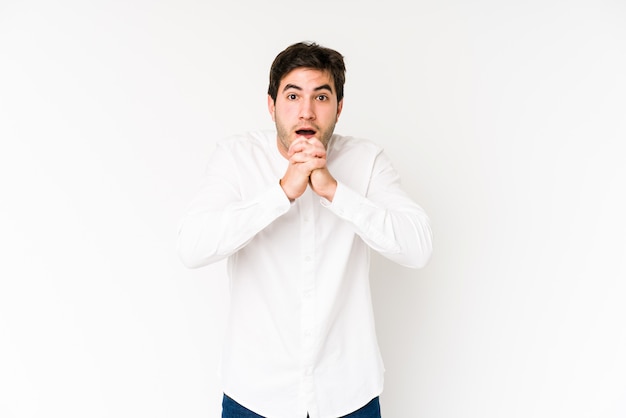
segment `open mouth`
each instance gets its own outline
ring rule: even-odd
[[[301,130],[297,130],[296,133],[297,135],[306,136],[310,136],[315,135],[316,131],[308,129],[299,129]]]

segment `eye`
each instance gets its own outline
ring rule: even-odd
[[[288,100],[295,100],[297,99],[297,95],[294,93],[290,93],[292,94],[288,94],[287,97]]]
[[[327,101],[329,99],[327,95],[323,94],[322,94],[318,96],[317,95],[317,99],[320,101]]]

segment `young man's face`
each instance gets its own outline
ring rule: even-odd
[[[276,125],[278,138],[278,146],[281,153],[286,156],[290,145],[297,137],[302,136],[308,138],[316,137],[326,146],[332,135],[342,109],[343,101],[338,102],[332,77],[329,72],[306,68],[299,68],[293,70],[281,79],[275,103],[268,95],[268,108]]]

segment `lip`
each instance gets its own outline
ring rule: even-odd
[[[308,139],[312,138],[313,137],[317,134],[317,130],[311,127],[300,127],[294,131],[297,136],[302,136]]]

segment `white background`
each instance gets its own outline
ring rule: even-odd
[[[304,2],[282,1],[22,1],[0,0],[0,417],[187,417],[219,417],[221,394],[215,373],[228,298],[224,264],[187,271],[175,256],[176,225],[197,188],[214,141],[232,133],[273,126],[266,108],[267,71],[275,54],[294,41],[313,40],[344,53],[348,69],[344,111],[336,132],[368,137],[384,145],[402,175],[406,189],[431,215],[436,248],[431,263],[423,270],[408,270],[375,257],[372,282],[379,337],[387,370],[382,406],[385,418],[626,417],[626,151],[626,3],[619,1],[332,1]]]

